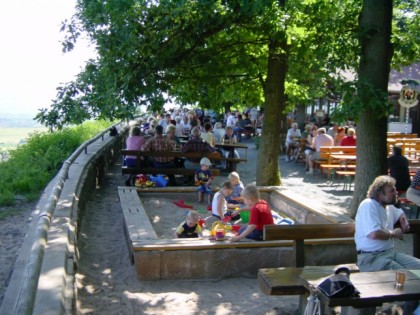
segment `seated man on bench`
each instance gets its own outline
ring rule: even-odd
[[[155,127],[155,136],[147,140],[142,150],[146,152],[150,151],[154,152],[167,151],[175,151],[175,143],[169,139],[163,136],[163,128],[160,124]],[[174,168],[174,157],[155,157],[151,164],[155,168]],[[174,183],[174,178],[172,174],[169,178],[170,183]]]
[[[201,153],[210,152],[215,152],[215,149],[208,143],[201,138],[201,133],[199,127],[195,126],[191,131],[191,139],[182,147],[181,152],[185,153],[192,152],[203,152]],[[200,169],[200,162],[201,158],[191,158],[184,162],[185,168],[192,169]]]
[[[405,269],[420,269],[420,259],[398,252],[394,251],[394,239],[403,239],[403,234],[409,230],[409,225],[403,211],[393,205],[397,202],[397,191],[395,187],[395,180],[389,176],[378,176],[368,189],[367,197],[359,206],[355,220],[355,239],[357,250],[357,265],[361,271],[371,271]],[[413,302],[406,302],[404,314],[410,314],[417,305],[417,301]],[[414,314],[420,314],[420,306]]]

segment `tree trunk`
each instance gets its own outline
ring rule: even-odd
[[[257,163],[257,185],[261,186],[270,185],[281,185],[279,166],[278,163],[278,158],[280,147],[281,120],[284,115],[281,114],[285,107],[285,82],[287,70],[287,44],[284,36],[280,39],[278,38],[270,40],[269,46],[268,65],[267,76],[264,88],[265,103],[264,118],[260,147]]]
[[[387,91],[392,53],[392,47],[390,42],[392,15],[392,0],[364,0],[359,23],[359,29],[361,44],[361,54],[359,70],[359,87],[357,92],[363,104],[368,104],[374,101],[381,102],[385,108],[387,104],[387,97],[377,96],[379,91],[386,95]],[[367,107],[360,114],[357,126],[357,171],[355,181],[355,187],[351,207],[352,218],[356,214],[359,204],[365,197],[369,186],[378,175],[386,174],[387,169],[386,162],[387,153],[386,142],[387,120],[384,110]],[[368,89],[365,84],[369,85],[376,93]]]

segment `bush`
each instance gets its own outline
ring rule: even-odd
[[[29,199],[33,200],[57,173],[66,159],[83,143],[111,125],[112,122],[98,121],[96,122],[87,122],[79,126],[66,128],[62,130],[53,132],[36,132],[30,135],[27,143],[10,152],[10,157],[7,161],[0,163],[0,197],[0,206],[13,204],[14,199],[14,195],[19,194],[23,195]]]

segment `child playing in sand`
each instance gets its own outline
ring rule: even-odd
[[[260,195],[256,186],[252,185],[247,185],[242,192],[242,196],[246,205],[250,208],[250,217],[248,225],[241,227],[238,232],[238,235],[232,238],[231,241],[234,242],[239,240],[243,238],[258,240],[263,240],[263,229],[264,225],[273,224],[274,223],[270,208],[267,202],[260,199]],[[231,215],[234,215],[238,212],[236,211]]]
[[[195,238],[202,237],[202,231],[201,227],[198,223],[199,219],[199,213],[196,211],[192,210],[190,211],[189,211],[186,217],[186,220],[179,225],[175,233],[177,238]]]
[[[213,178],[213,177],[208,167],[212,164],[211,163],[209,159],[204,157],[200,161],[200,169],[195,172],[195,182],[198,187],[197,191],[198,197],[198,202],[202,202],[204,194],[207,194],[208,198],[208,205],[212,204],[211,203],[211,193],[212,195],[211,182]]]
[[[235,205],[227,203],[226,198],[229,195],[233,192],[233,188],[231,183],[229,181],[225,181],[222,186],[222,187],[214,196],[212,204],[212,215],[217,218],[221,220],[224,220],[226,216],[231,216],[232,212],[227,210],[229,209],[227,208],[233,208],[236,206]],[[232,217],[231,220],[236,220],[240,218],[237,214],[236,217]]]
[[[233,189],[233,193],[229,196],[226,198],[228,203],[235,204],[243,204],[243,199],[241,195],[242,191],[243,191],[244,187],[243,183],[240,181],[240,177],[238,173],[236,172],[231,172],[228,176],[229,181],[232,185]]]

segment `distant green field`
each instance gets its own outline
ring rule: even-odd
[[[44,127],[18,128],[4,127],[0,127],[0,149],[3,148],[8,148],[17,146],[22,140],[24,141],[29,135],[30,134],[36,131],[44,131],[48,130]]]

